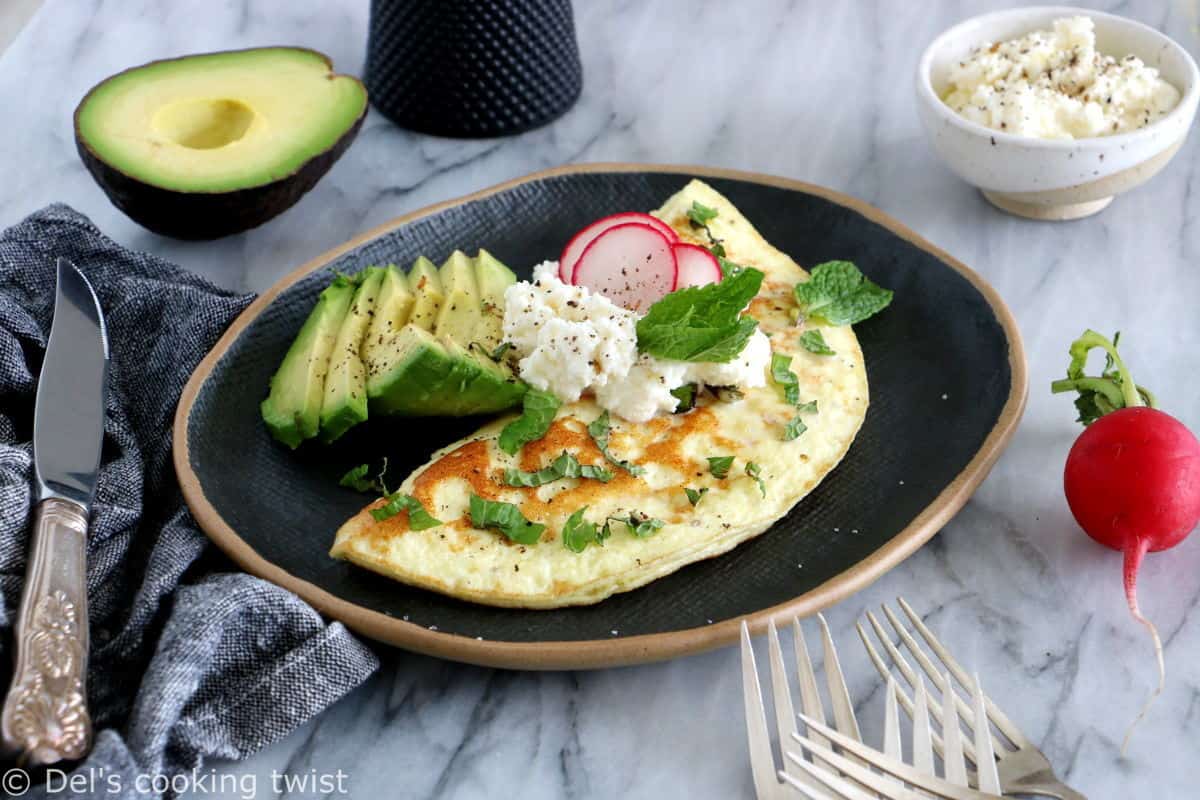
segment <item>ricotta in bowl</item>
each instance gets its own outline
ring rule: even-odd
[[[945,103],[964,118],[994,130],[1025,137],[1048,139],[1080,139],[1124,133],[1148,126],[1174,109],[1182,99],[1179,90],[1132,54],[1119,58],[1098,52],[1093,20],[1085,15],[1054,20],[1051,30],[1039,30],[1008,41],[983,43],[949,69]]]

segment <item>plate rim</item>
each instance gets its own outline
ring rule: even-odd
[[[841,192],[794,179],[737,169],[675,164],[602,162],[558,166],[517,177],[475,192],[420,208],[371,228],[313,258],[275,282],[240,313],[196,367],[182,391],[173,422],[173,462],[184,499],[202,531],[241,569],[293,592],[324,615],[369,638],[418,653],[483,666],[531,670],[604,668],[672,659],[735,643],[744,621],[755,636],[764,632],[769,623],[783,624],[792,617],[807,617],[865,588],[912,554],[951,520],[979,486],[1015,432],[1028,397],[1028,376],[1022,338],[1014,316],[994,288],[973,270],[877,208]],[[806,193],[846,207],[930,254],[959,273],[985,298],[1007,338],[1011,378],[1009,395],[994,426],[964,469],[903,529],[868,556],[823,583],[791,599],[738,618],[667,632],[606,639],[524,642],[486,640],[434,630],[352,603],[292,574],[263,557],[226,522],[208,500],[189,460],[188,425],[194,403],[211,372],[245,328],[291,285],[355,248],[410,222],[529,183],[564,175],[647,172],[734,180]]]

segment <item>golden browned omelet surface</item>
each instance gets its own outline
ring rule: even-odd
[[[338,532],[330,554],[406,583],[488,605],[541,608],[594,603],[612,594],[636,588],[692,562],[723,553],[766,530],[817,485],[842,458],[865,418],[869,395],[862,353],[850,327],[818,326],[835,356],[814,356],[799,346],[792,286],[807,275],[789,257],[769,245],[727,199],[702,182],[693,181],[653,213],[673,226],[683,239],[704,244],[703,233],[691,230],[685,213],[696,200],[720,212],[710,226],[732,261],[759,269],[766,275],[761,291],[748,310],[771,340],[772,351],[792,356],[802,401],[817,400],[819,413],[804,415],[808,430],[793,441],[782,441],[783,426],[796,414],[775,383],[747,391],[740,402],[709,402],[693,411],[633,425],[613,416],[609,452],[645,467],[645,475],[634,476],[613,466],[613,481],[566,479],[536,488],[513,488],[501,483],[505,467],[536,471],[567,450],[585,464],[605,463],[585,427],[603,411],[588,399],[562,406],[547,435],[511,457],[497,448],[497,436],[513,415],[494,420],[472,436],[443,448],[404,482],[399,490],[412,494],[445,525],[421,531],[408,529],[408,512],[377,522],[368,511],[384,502],[377,500],[345,523]],[[637,538],[615,523],[612,538],[579,554],[566,549],[558,537],[565,519],[584,505],[589,522],[639,512],[667,523],[654,537]],[[469,523],[468,502],[470,494],[517,504],[528,519],[548,526],[536,545],[517,545],[498,532],[474,530]],[[710,475],[707,457],[729,455],[736,459],[726,479]],[[749,461],[759,464],[767,496],[744,469]],[[689,503],[683,488],[710,489],[695,507]]]

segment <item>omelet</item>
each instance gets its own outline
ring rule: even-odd
[[[801,401],[817,401],[817,412],[802,415],[807,430],[794,440],[784,441],[785,426],[798,412],[775,382],[745,390],[740,400],[703,398],[694,410],[634,424],[612,416],[609,453],[645,469],[639,476],[608,464],[586,427],[604,411],[588,398],[561,406],[546,435],[512,457],[498,448],[497,437],[513,415],[496,419],[468,437],[443,448],[405,480],[399,490],[413,496],[444,525],[412,531],[407,511],[378,522],[369,512],[385,503],[378,499],[345,523],[337,532],[331,555],[408,584],[481,604],[538,609],[597,603],[613,594],[635,589],[693,562],[717,556],[766,531],[819,483],[845,455],[864,420],[870,397],[862,352],[851,328],[798,323],[793,286],[807,275],[790,257],[770,245],[724,196],[695,179],[654,213],[687,241],[706,245],[705,232],[692,229],[686,215],[695,200],[719,212],[709,226],[733,262],[762,270],[766,278],[748,310],[769,337],[773,352],[792,356],[791,369],[798,376]],[[517,544],[498,531],[473,529],[468,511],[470,495],[516,504],[527,519],[546,526],[537,544]],[[585,520],[601,523],[608,518],[654,518],[665,523],[653,536],[639,537],[617,522],[610,538],[576,553],[561,542],[563,525],[571,514],[586,506]],[[503,470],[512,466],[531,473],[548,465],[565,450],[581,463],[610,466],[615,476],[609,481],[567,478],[534,488],[513,488],[502,483]],[[798,343],[801,332],[817,327],[834,355],[813,355]],[[733,456],[733,463],[723,478],[713,474],[708,458]]]

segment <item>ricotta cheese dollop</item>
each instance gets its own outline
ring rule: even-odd
[[[1056,20],[1050,30],[1036,31],[1011,41],[983,44],[949,70],[949,91],[943,96],[946,104],[964,118],[999,131],[1032,138],[1071,139],[1110,135],[1143,128],[1170,112],[1180,102],[1180,92],[1134,55],[1117,58],[1097,52],[1093,20],[1084,15]]]
[[[727,363],[689,362],[661,359],[637,352],[636,325],[640,315],[614,304],[606,297],[582,287],[565,284],[558,278],[558,262],[548,261],[535,267],[532,280],[518,282],[506,290],[503,334],[518,359],[518,375],[536,389],[551,392],[565,402],[573,402],[589,391],[603,408],[631,422],[644,422],[661,413],[673,413],[679,400],[670,391],[687,383],[751,388],[765,385],[771,354],[769,339],[757,329],[739,355]]]

